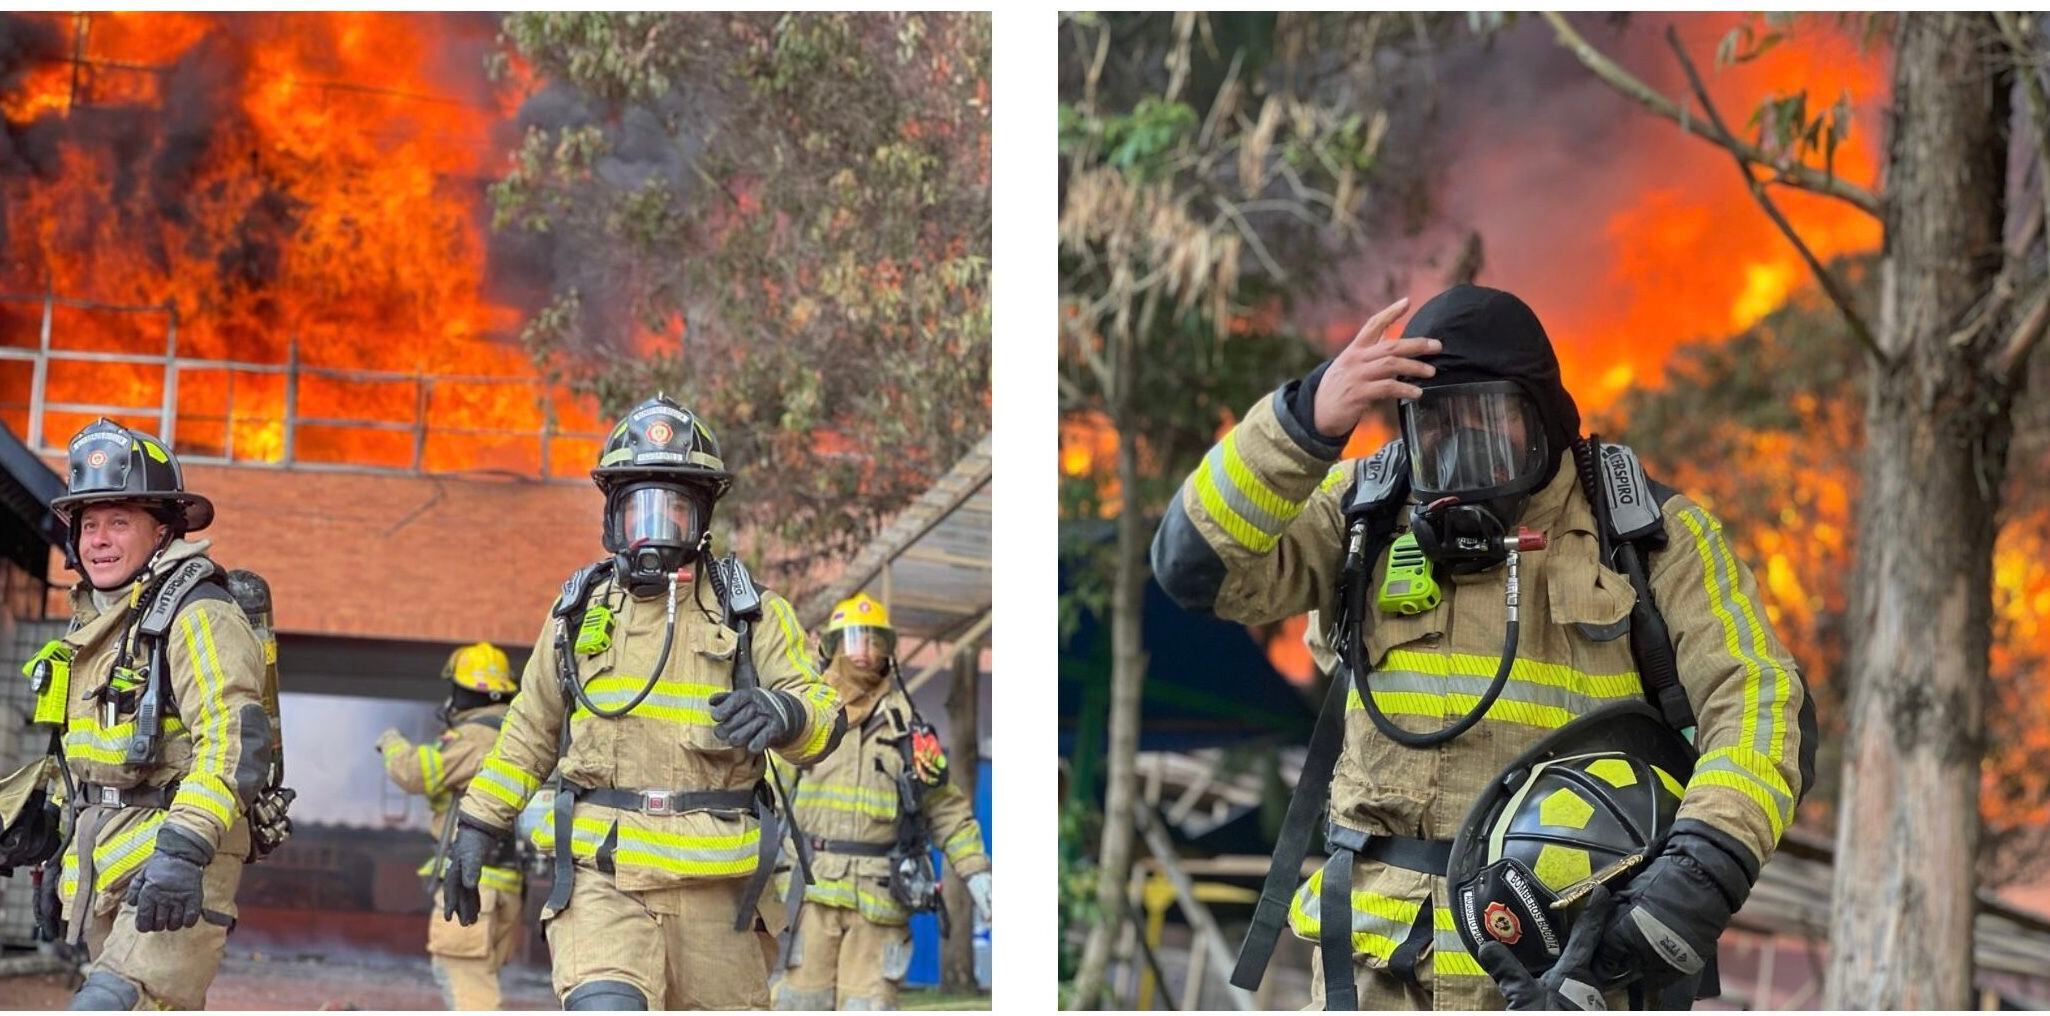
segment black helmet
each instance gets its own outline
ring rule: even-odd
[[[103,417],[84,427],[69,443],[67,492],[51,500],[51,510],[75,529],[74,509],[93,503],[129,501],[144,502],[178,534],[203,530],[213,521],[214,507],[207,498],[184,490],[181,468],[174,454],[153,435],[127,428]]]
[[[1477,954],[1483,942],[1496,941],[1507,947],[1533,976],[1545,974],[1559,957],[1587,889],[1599,883],[1618,889],[1657,855],[1672,824],[1695,757],[1693,750],[1647,703],[1632,700],[1603,707],[1560,728],[1519,757],[1477,798],[1453,843],[1448,873],[1455,927],[1469,951]]]
[[[632,409],[612,430],[591,477],[606,495],[604,546],[615,555],[615,573],[633,590],[645,593],[666,584],[670,576],[705,549],[713,508],[730,487],[733,475],[726,469],[715,438],[702,420],[665,395],[659,394]]]
[[[613,429],[591,475],[601,490],[609,491],[620,484],[641,479],[657,479],[699,485],[710,491],[714,500],[724,495],[732,481],[710,429],[696,415],[667,396],[661,393],[637,405]]]

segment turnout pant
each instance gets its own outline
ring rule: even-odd
[[[435,977],[448,1008],[455,1010],[498,1010],[501,1003],[499,974],[516,947],[522,912],[522,895],[486,888],[480,889],[480,913],[477,923],[466,928],[453,919],[444,919],[440,891],[434,895],[427,942]]]
[[[580,985],[603,981],[624,983],[639,991],[650,1009],[762,1009],[768,1006],[768,979],[774,939],[759,928],[734,931],[735,915],[748,880],[744,878],[710,880],[670,889],[631,891],[619,889],[613,876],[578,862],[569,907],[544,922],[550,948],[554,989],[564,999]]]
[[[908,926],[872,923],[853,909],[810,903],[802,907],[792,964],[777,984],[774,1002],[778,1010],[885,1010],[898,1008],[897,989],[909,965],[911,946]]]
[[[224,956],[226,939],[237,910],[234,902],[244,864],[241,854],[225,849],[217,853],[202,875],[205,916],[192,928],[144,933],[136,930],[136,909],[123,901],[129,885],[121,883],[108,892],[94,895],[91,915],[72,914],[71,921],[86,921],[85,941],[91,961],[85,971],[87,978],[113,976],[136,990],[140,1009],[204,1009],[208,991]]]

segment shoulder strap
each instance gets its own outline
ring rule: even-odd
[[[613,566],[612,558],[606,558],[584,567],[565,580],[557,600],[551,610],[552,617],[565,618],[582,612],[597,585],[610,576]]]
[[[593,590],[612,574],[613,560],[608,557],[584,567],[565,580],[558,598],[551,611],[556,631],[557,678],[561,686],[563,705],[558,744],[558,760],[567,759],[571,743],[571,726],[577,700],[575,685],[577,678],[573,631],[578,615],[585,610]],[[566,778],[559,777],[551,814],[556,838],[554,884],[545,906],[558,913],[569,906],[575,871],[572,847],[574,806],[578,788]]]
[[[205,557],[193,557],[183,562],[157,586],[148,599],[137,623],[139,634],[149,638],[162,638],[169,630],[179,608],[203,583],[217,587],[212,598],[232,599],[220,581],[221,570],[215,563]]]
[[[145,651],[149,676],[138,699],[134,734],[130,740],[124,761],[129,767],[154,763],[160,750],[163,718],[166,708],[175,709],[170,679],[166,636],[180,609],[191,599],[215,599],[235,602],[222,582],[223,571],[206,557],[193,557],[181,563],[149,592],[136,622],[136,638]]]
[[[1626,446],[1605,443],[1593,435],[1573,448],[1584,487],[1597,518],[1604,558],[1627,578],[1636,594],[1631,613],[1630,635],[1633,658],[1642,679],[1647,699],[1659,710],[1666,723],[1692,742],[1696,719],[1678,674],[1675,650],[1648,578],[1650,556],[1667,546],[1657,486],[1649,480],[1636,454]],[[1593,461],[1599,448],[1599,463]]]

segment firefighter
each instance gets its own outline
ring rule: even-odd
[[[185,489],[178,461],[161,441],[103,418],[85,426],[69,443],[67,488],[50,506],[68,526],[66,552],[83,578],[72,591],[69,633],[47,645],[26,667],[38,692],[36,721],[61,724],[61,759],[74,789],[71,841],[63,852],[58,901],[73,946],[84,945],[90,960],[72,1009],[201,1008],[224,953],[226,936],[236,917],[236,891],[253,842],[246,811],[264,790],[272,763],[272,728],[262,700],[265,662],[256,633],[224,586],[225,573],[207,557],[210,541],[186,538],[210,525],[215,511],[208,499]]]
[[[895,635],[883,604],[864,593],[837,604],[819,639],[829,682],[845,704],[849,732],[840,747],[818,765],[785,783],[795,802],[795,826],[809,840],[813,880],[807,887],[788,966],[774,993],[776,1009],[897,1009],[897,990],[912,957],[909,914],[938,900],[928,861],[930,845],[940,845],[953,869],[964,878],[978,916],[986,923],[990,915],[991,868],[969,798],[947,781],[947,762],[932,728],[923,723],[905,691],[894,659]]]
[[[433,744],[412,745],[396,730],[386,730],[375,743],[387,774],[403,791],[427,796],[437,837],[437,852],[419,870],[429,881],[432,899],[427,946],[446,1006],[459,1010],[495,1010],[500,1008],[499,972],[515,950],[523,908],[523,878],[509,841],[502,854],[483,866],[479,879],[479,923],[467,927],[443,915],[439,885],[455,818],[451,805],[476,775],[497,736],[517,686],[504,651],[487,641],[454,650],[441,672],[451,689],[440,714],[445,728]]]
[[[1399,340],[1382,338],[1407,301],[1377,313],[1340,355],[1255,405],[1187,479],[1155,537],[1152,561],[1161,585],[1186,608],[1253,625],[1311,612],[1311,649],[1334,678],[1327,709],[1339,719],[1329,740],[1329,862],[1291,895],[1287,855],[1301,852],[1315,817],[1295,807],[1244,953],[1238,980],[1256,983],[1282,919],[1320,947],[1313,977],[1326,1007],[1499,1008],[1505,999],[1454,929],[1445,876],[1450,841],[1479,792],[1519,753],[1577,716],[1616,700],[1651,699],[1700,754],[1662,853],[1618,893],[1595,954],[1607,988],[1632,980],[1647,990],[1695,977],[1782,834],[1813,771],[1814,721],[1801,674],[1771,628],[1751,573],[1735,557],[1716,518],[1694,500],[1646,480],[1629,449],[1585,439],[1549,340],[1532,309],[1507,292],[1461,285],[1427,302]],[[1365,461],[1337,461],[1360,419],[1395,403],[1403,437]]]
[[[768,930],[757,914],[782,838],[765,781],[765,751],[803,768],[826,756],[845,730],[840,700],[809,661],[795,616],[784,598],[758,588],[735,558],[715,559],[710,552],[713,510],[733,480],[705,423],[664,395],[636,406],[611,432],[592,477],[605,496],[604,547],[611,555],[571,577],[544,625],[498,740],[463,797],[444,887],[444,908],[468,924],[478,919],[480,874],[545,776],[561,763],[552,813],[537,830],[536,845],[555,857],[555,885],[542,913],[557,991],[566,1009],[759,1008],[768,1005]]]

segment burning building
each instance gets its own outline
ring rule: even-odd
[[[496,49],[496,18],[484,15],[0,14],[0,421],[44,460],[59,463],[68,435],[100,414],[160,435],[187,463],[187,483],[217,503],[216,559],[266,575],[273,588],[287,696],[287,782],[299,788],[303,839],[252,872],[248,932],[287,940],[308,906],[337,941],[420,945],[425,898],[410,875],[428,840],[381,831],[425,829],[424,810],[387,788],[370,743],[389,724],[418,739],[430,733],[442,662],[456,645],[487,638],[522,661],[555,586],[598,549],[598,505],[586,477],[602,432],[594,405],[543,379],[517,337],[526,306],[489,244],[487,187],[513,143],[522,84],[488,77],[484,58]]]

